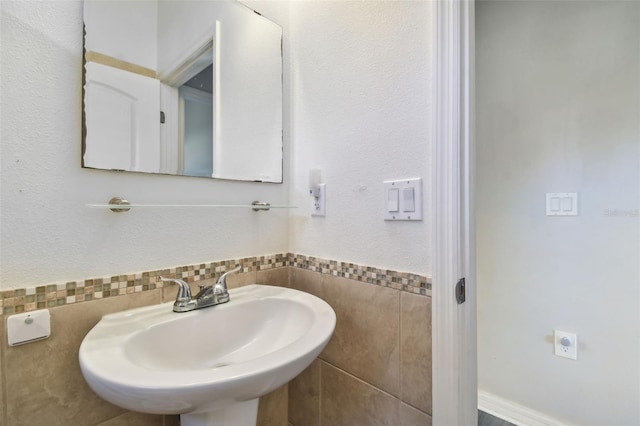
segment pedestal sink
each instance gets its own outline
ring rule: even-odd
[[[231,299],[228,303],[184,313],[172,312],[172,302],[106,315],[84,338],[79,351],[80,366],[87,383],[102,398],[118,406],[135,411],[158,414],[181,414],[181,426],[210,425],[241,426],[255,425],[259,397],[274,390],[299,374],[318,356],[332,335],[335,325],[335,314],[328,304],[315,296],[292,289],[260,285],[251,285],[229,291]]]

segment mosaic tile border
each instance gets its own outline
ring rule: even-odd
[[[20,288],[0,291],[0,304],[4,315],[43,309],[141,292],[167,287],[172,284],[160,281],[161,276],[179,278],[191,283],[199,281],[217,278],[225,272],[235,268],[239,263],[243,268],[242,272],[250,272],[287,266],[287,254],[272,255],[233,259],[188,265],[136,273],[100,277],[39,286],[27,288]]]
[[[335,276],[391,288],[412,293],[431,296],[431,279],[423,275],[416,274],[355,264],[354,263],[323,259],[315,257],[289,253],[289,266]]]
[[[396,289],[422,295],[431,295],[431,280],[426,276],[332,260],[290,253],[285,253],[195,264],[136,273],[109,276],[51,284],[33,287],[12,289],[0,291],[1,314],[7,315],[119,296],[162,288],[172,284],[160,281],[161,276],[180,278],[190,283],[205,280],[214,279],[241,264],[243,272],[254,272],[289,266]]]

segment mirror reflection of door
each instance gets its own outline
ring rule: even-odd
[[[214,135],[213,80],[213,65],[210,65],[185,83],[179,89],[179,97],[180,107],[179,111],[182,158],[182,173],[191,176],[199,176],[212,177],[214,173]]]
[[[84,148],[83,166],[88,167],[113,170],[134,170],[144,172],[158,172],[160,158],[159,143],[160,138],[157,111],[160,100],[160,82],[156,79],[114,67],[94,62],[88,62],[86,66],[85,107],[90,113],[86,114],[86,125],[89,130]]]
[[[84,0],[85,40],[85,74],[83,167],[140,172],[200,176],[244,181],[282,183],[283,145],[282,27],[236,1]],[[205,94],[203,79],[205,73],[213,91]]]

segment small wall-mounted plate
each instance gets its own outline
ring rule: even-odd
[[[546,193],[546,216],[578,216],[578,193]]]
[[[9,345],[14,346],[48,338],[50,335],[50,314],[48,309],[13,315],[7,318],[7,336]]]
[[[558,330],[554,330],[554,342],[555,340],[554,349],[555,355],[562,357],[568,358],[573,360],[577,360],[577,347],[578,343],[576,334]]]

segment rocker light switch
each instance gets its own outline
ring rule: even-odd
[[[415,210],[415,192],[413,187],[408,187],[410,188],[404,188],[402,192],[403,194],[403,212],[414,212]]]
[[[388,193],[388,198],[387,211],[390,212],[398,212],[399,208],[399,189],[395,188],[393,188],[388,190],[387,195]]]

